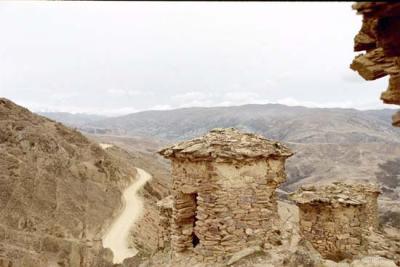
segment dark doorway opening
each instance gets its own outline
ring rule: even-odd
[[[194,209],[193,216],[193,222],[192,239],[192,243],[193,247],[196,247],[199,243],[200,241],[195,232],[195,230],[197,219],[197,204],[198,206],[197,199],[197,193],[196,193],[191,194],[191,195],[194,205],[195,211]]]
[[[195,247],[199,244],[200,240],[199,239],[193,231],[192,236],[192,241],[193,247]]]

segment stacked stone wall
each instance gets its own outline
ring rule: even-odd
[[[158,209],[159,220],[158,231],[158,249],[161,249],[170,248],[171,236],[170,228],[171,230],[172,210],[172,196],[168,196],[157,203]]]
[[[379,226],[378,207],[378,199],[379,193],[374,191],[371,191],[365,190],[362,186],[359,191],[365,195],[366,206],[365,204],[364,211],[366,219],[366,228],[372,227],[373,229],[377,230]]]
[[[197,162],[173,160],[173,193],[174,201],[172,219],[172,225],[171,246],[174,251],[181,252],[192,250],[204,261],[221,260],[244,248],[256,245],[263,246],[279,242],[279,227],[276,223],[278,219],[277,204],[275,190],[286,178],[284,171],[284,161],[280,159],[263,159],[252,162],[242,163],[228,163],[201,161]],[[193,233],[199,240],[198,244],[193,244]]]
[[[366,243],[363,237],[363,232],[367,224],[367,215],[365,212],[365,204],[361,205],[350,205],[346,204],[332,205],[329,203],[324,203],[319,205],[303,204],[299,205],[300,229],[302,234],[305,239],[311,242],[313,246],[324,258],[339,261],[347,258],[350,259],[366,250]]]

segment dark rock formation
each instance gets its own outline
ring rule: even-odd
[[[400,105],[400,11],[400,3],[392,2],[360,2],[353,5],[353,9],[357,10],[357,13],[363,15],[363,23],[360,32],[356,35],[354,49],[356,51],[366,51],[366,53],[356,56],[351,65],[352,69],[357,71],[365,80],[374,80],[389,75],[389,85],[386,91],[382,93],[381,98],[384,103]],[[400,126],[400,114],[398,111],[393,117],[393,126]]]

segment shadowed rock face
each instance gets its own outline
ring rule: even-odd
[[[112,256],[109,251],[102,249],[99,237],[104,225],[109,223],[114,216],[115,211],[120,205],[121,190],[135,175],[135,168],[107,154],[104,150],[81,134],[49,119],[36,115],[6,99],[0,98],[0,262],[10,262],[15,266],[48,266],[56,263],[68,266],[106,266]]]
[[[374,2],[360,2],[353,5],[353,9],[357,10],[357,13],[363,15],[363,23],[360,31],[355,38],[354,51],[361,51],[366,50],[366,53],[356,56],[351,65],[351,68],[359,73],[365,80],[374,80],[389,75],[389,85],[386,91],[382,93],[381,98],[384,103],[400,105],[400,12],[400,3]],[[400,126],[400,111],[393,116],[393,126]]]

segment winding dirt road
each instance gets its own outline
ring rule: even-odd
[[[137,179],[123,192],[123,198],[124,206],[120,214],[111,225],[107,232],[103,237],[103,247],[110,248],[113,252],[114,256],[113,263],[121,263],[126,258],[134,256],[137,252],[136,249],[128,247],[128,237],[131,226],[135,223],[142,211],[143,207],[143,201],[140,196],[137,195],[138,190],[142,188],[147,181],[151,179],[151,175],[142,169],[137,168]]]

